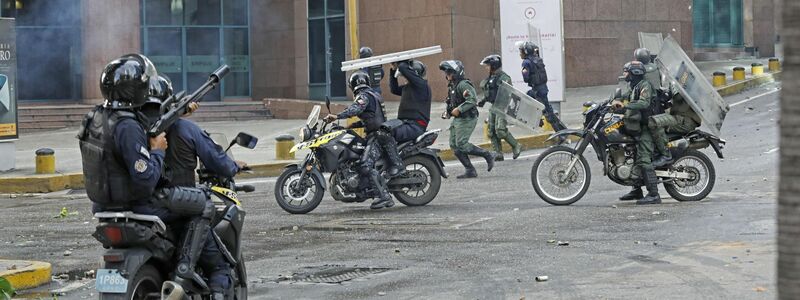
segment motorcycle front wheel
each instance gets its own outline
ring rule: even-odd
[[[323,183],[319,181],[318,177],[306,172],[305,178],[301,178],[301,170],[297,168],[291,169],[286,169],[278,178],[276,183],[274,192],[276,200],[280,207],[291,214],[305,214],[315,209],[320,203],[324,194]]]
[[[401,175],[395,179],[411,178],[420,179],[422,183],[411,186],[404,187],[399,191],[393,192],[393,195],[402,203],[407,206],[423,206],[429,203],[437,196],[440,189],[442,180],[441,173],[433,160],[422,156],[412,156],[403,160],[407,170]]]
[[[544,201],[553,205],[569,205],[581,199],[587,191],[591,181],[591,175],[588,163],[583,156],[579,156],[577,161],[569,174],[565,173],[570,163],[577,154],[575,149],[564,146],[556,146],[548,149],[541,154],[533,166],[531,173],[531,180],[535,191]]]

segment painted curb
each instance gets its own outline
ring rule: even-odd
[[[780,80],[782,71],[777,71],[770,73],[765,73],[762,75],[757,76],[741,81],[737,82],[718,88],[717,91],[721,97],[731,96],[737,94],[764,84],[774,82]]]
[[[35,175],[20,177],[16,177],[0,178],[0,193],[44,193],[57,191],[74,188],[84,188],[83,173],[71,173],[69,174]]]
[[[37,287],[51,281],[51,276],[52,268],[50,263],[35,261],[0,260],[0,265],[5,265],[9,266],[14,265],[20,266],[25,265],[27,266],[11,270],[0,270],[0,277],[7,279],[11,284],[14,289],[19,290],[27,289]]]

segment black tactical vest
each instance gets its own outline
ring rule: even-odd
[[[457,88],[463,80],[471,86],[473,84],[467,79],[461,79],[456,82],[451,82],[448,86],[448,102],[452,107],[448,109],[454,109],[462,104],[466,101],[462,93],[459,93]],[[478,113],[477,106],[475,106],[469,110],[460,113],[459,117],[468,118],[477,117]]]
[[[169,146],[166,151],[165,160],[167,184],[170,187],[178,186],[189,187],[195,187],[195,171],[198,165],[196,150],[194,146],[189,144],[179,136],[178,130],[168,130],[166,136]]]
[[[486,94],[485,98],[487,102],[494,104],[497,96],[498,87],[499,87],[500,78],[503,73],[499,73],[497,74],[493,74],[488,77],[483,88]]]
[[[128,111],[106,109],[102,106],[98,105],[89,113],[85,117],[78,135],[86,191],[90,200],[98,204],[105,210],[125,210],[131,202],[138,200],[130,189],[132,185],[131,178],[125,165],[122,161],[121,154],[117,152],[114,140],[114,128],[122,119],[136,119],[136,115]]]
[[[365,126],[365,131],[369,133],[377,131],[386,120],[385,112],[381,96],[373,90],[367,89],[361,92],[356,97],[363,97],[368,100],[367,102],[367,106],[363,112],[358,115],[358,118],[361,119]]]
[[[366,68],[365,69],[365,70],[370,78],[371,87],[374,88],[380,88],[380,83],[383,78],[384,74],[383,70],[381,66],[374,66]]]

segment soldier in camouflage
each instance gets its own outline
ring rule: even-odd
[[[477,177],[477,173],[470,160],[469,155],[481,156],[485,159],[488,165],[487,171],[491,171],[494,165],[495,157],[493,153],[469,143],[469,139],[476,127],[479,113],[477,109],[476,92],[469,80],[465,78],[465,74],[463,65],[460,61],[454,60],[448,60],[440,63],[439,68],[445,72],[448,82],[448,90],[447,109],[442,115],[442,119],[454,118],[449,129],[450,131],[450,146],[455,155],[465,168],[465,173],[456,177],[460,179]]]
[[[636,204],[655,204],[662,203],[658,191],[658,180],[651,162],[654,147],[652,136],[646,121],[652,109],[651,105],[655,95],[652,85],[644,78],[646,70],[643,64],[637,60],[626,64],[623,74],[630,87],[630,91],[624,99],[628,100],[626,105],[620,98],[612,102],[613,109],[624,111],[624,124],[626,132],[636,139],[636,151],[635,166],[649,193],[644,197],[640,186],[635,186],[632,191],[620,198],[620,200],[628,200],[639,199]]]
[[[655,101],[666,101],[667,96],[665,91],[663,91],[663,83],[662,78],[657,66],[652,62],[651,55],[648,49],[644,48],[635,49],[634,55],[636,60],[644,64],[646,71],[645,80],[649,82],[656,93]],[[655,125],[648,121],[649,127],[653,138],[656,157],[652,163],[655,169],[669,164],[673,161],[671,153],[667,147],[668,139],[663,127],[652,126]]]
[[[512,134],[508,130],[505,116],[490,109],[488,120],[488,132],[495,152],[496,160],[500,161],[504,160],[502,148],[502,140],[505,140],[512,147],[513,159],[517,159],[521,152],[521,147]],[[482,60],[481,64],[485,66],[489,72],[489,77],[481,82],[481,87],[484,93],[484,97],[477,105],[482,108],[486,102],[494,104],[496,99],[499,86],[502,82],[512,84],[511,77],[502,70],[502,61],[500,55],[489,55]]]

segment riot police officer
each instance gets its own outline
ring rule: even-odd
[[[367,135],[367,146],[359,161],[359,173],[370,180],[373,193],[376,197],[369,208],[374,209],[389,208],[395,205],[388,191],[385,180],[375,168],[376,161],[380,159],[382,151],[378,141],[377,134],[386,120],[381,96],[370,87],[370,78],[368,74],[358,70],[349,77],[349,85],[354,95],[354,102],[338,115],[329,114],[324,118],[328,122],[332,122],[338,119],[345,119],[356,116],[360,119],[357,123],[350,124],[350,128],[364,128]]]
[[[384,71],[382,66],[378,65],[360,69],[364,72],[369,75],[370,82],[370,86],[372,90],[380,95],[382,94],[381,85],[380,86],[381,81],[385,75]],[[373,56],[373,50],[369,47],[360,47],[359,54],[359,59],[368,58]]]
[[[162,178],[167,141],[164,134],[148,139],[145,129],[150,122],[140,109],[148,101],[149,85],[156,79],[157,70],[149,59],[140,54],[127,54],[111,62],[104,68],[100,81],[100,90],[106,101],[96,107],[87,115],[79,132],[80,147],[87,194],[94,203],[93,211],[117,211],[130,210],[136,213],[155,215],[168,223],[174,223],[180,218],[190,218],[180,248],[176,273],[178,277],[204,284],[201,276],[194,272],[203,245],[207,237],[214,212],[214,206],[206,192],[199,189],[177,187],[173,188],[155,189]]]
[[[640,176],[643,180],[648,191],[647,195],[643,197],[640,186],[635,186],[632,191],[620,198],[620,200],[626,200],[639,199],[636,204],[657,204],[661,202],[658,190],[658,180],[651,162],[654,145],[650,131],[646,123],[652,109],[651,105],[655,97],[653,89],[649,82],[644,77],[647,71],[640,61],[633,61],[625,65],[623,76],[629,84],[630,90],[627,95],[622,98],[628,101],[627,105],[619,99],[612,102],[613,109],[624,110],[624,121],[625,131],[636,139],[636,152],[635,165]]]
[[[639,48],[634,51],[634,58],[643,64],[646,70],[645,78],[651,85],[654,89],[656,98],[653,100],[658,102],[654,106],[664,102],[668,101],[667,93],[663,90],[662,77],[656,65],[652,61],[650,51],[646,48]],[[648,122],[651,133],[654,141],[654,145],[656,156],[652,163],[654,167],[660,167],[668,164],[672,162],[671,153],[667,147],[667,139],[664,128],[657,127]],[[652,112],[657,115],[662,112]]]
[[[548,78],[543,60],[540,56],[540,48],[532,42],[528,41],[518,45],[520,56],[523,60],[522,65],[522,75],[523,79],[531,89],[526,93],[530,96],[545,105],[544,114],[545,118],[550,124],[556,132],[567,128],[556,115],[548,99],[549,90],[547,86]]]
[[[513,159],[517,159],[521,152],[521,147],[512,134],[508,130],[505,116],[490,109],[488,120],[488,129],[490,138],[495,151],[496,160],[500,161],[504,160],[502,148],[502,140],[506,140],[512,148]],[[477,105],[482,108],[486,102],[494,104],[496,99],[499,87],[502,82],[512,84],[511,77],[502,70],[502,58],[498,55],[494,54],[486,57],[481,61],[481,65],[485,65],[489,73],[489,77],[482,81],[481,86],[484,93],[484,97]]]
[[[233,177],[242,169],[246,167],[245,163],[232,160],[221,147],[214,142],[207,133],[194,122],[184,119],[178,119],[167,131],[167,140],[171,146],[167,149],[165,158],[166,174],[165,187],[195,187],[195,171],[198,166],[198,157],[208,171],[226,177]],[[232,287],[231,266],[221,252],[211,231],[209,231],[198,262],[208,278],[208,284],[212,293],[212,299],[223,299],[227,296],[232,295]],[[152,103],[160,105],[172,95],[173,91],[171,81],[164,75],[160,75],[150,86],[148,106]],[[197,103],[191,103],[188,108],[188,115],[199,108]]]
[[[450,131],[450,146],[455,155],[465,168],[465,173],[456,177],[460,179],[477,177],[477,173],[470,160],[469,155],[481,156],[485,159],[488,165],[487,171],[491,171],[494,165],[495,157],[493,153],[469,143],[469,139],[477,124],[479,114],[477,109],[476,92],[470,81],[466,78],[463,64],[457,60],[447,60],[440,63],[439,67],[446,75],[448,82],[448,88],[447,109],[442,115],[442,119],[454,118],[449,129]]]
[[[397,144],[414,140],[425,132],[430,121],[431,101],[431,90],[426,77],[426,67],[422,62],[413,60],[392,63],[389,76],[391,92],[401,97],[397,118],[385,122],[377,133],[378,142],[383,148],[389,162],[388,175],[394,177],[400,174],[404,168],[402,160],[398,154]],[[400,85],[400,77],[406,82]]]

